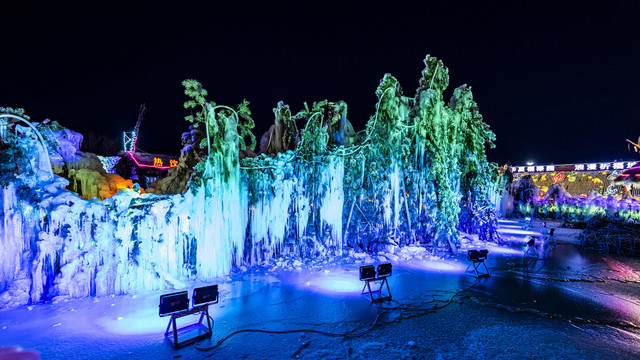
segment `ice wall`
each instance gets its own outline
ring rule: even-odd
[[[25,252],[29,243],[25,239],[22,230],[22,225],[23,221],[21,212],[17,207],[18,202],[15,192],[15,188],[13,184],[9,184],[4,187],[0,187],[0,199],[2,199],[2,206],[0,209],[0,291],[7,290],[10,283],[18,277]]]
[[[292,251],[298,254],[326,254],[330,251],[334,254],[342,251],[344,192],[344,158],[336,155],[329,156],[312,165],[302,162],[293,152],[279,153],[274,159],[265,159],[265,166],[245,169],[246,176],[251,189],[249,209],[250,218],[249,225],[250,248],[248,259],[252,265],[270,259],[274,254]],[[288,249],[284,249],[284,244],[292,246]]]
[[[334,247],[337,250],[342,250],[342,229],[344,198],[343,182],[344,172],[344,160],[341,156],[329,156],[327,166],[322,174],[320,185],[324,193],[320,205],[320,210],[321,228],[328,225],[330,232],[330,239],[326,245]]]
[[[183,200],[182,212],[186,212],[192,216],[189,225],[189,235],[193,236],[196,244],[197,254],[196,262],[198,274],[202,279],[207,279],[228,274],[234,263],[240,264],[242,259],[247,222],[248,202],[248,196],[246,188],[241,179],[239,168],[236,161],[236,165],[229,168],[229,172],[222,171],[213,173],[194,193],[188,191]],[[219,156],[215,156],[207,165],[207,171],[224,168],[226,160]]]
[[[0,238],[0,307],[43,300],[56,296],[84,297],[94,295],[133,293],[181,286],[184,280],[197,276],[204,280],[229,273],[234,261],[242,255],[243,237],[246,225],[247,204],[241,188],[229,189],[209,198],[204,196],[205,189],[183,195],[168,196],[140,195],[133,191],[124,191],[105,201],[87,201],[66,190],[59,190],[55,193],[46,193],[37,204],[32,205],[17,199],[13,183],[1,189],[2,206]]]

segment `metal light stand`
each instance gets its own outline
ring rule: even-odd
[[[475,274],[477,278],[481,278],[490,277],[490,273],[485,263],[485,259],[479,259],[477,260],[472,260],[472,264],[474,269]],[[481,265],[485,267],[485,272],[480,272],[479,270]]]
[[[382,277],[380,278],[376,278],[372,279],[364,280],[366,282],[362,290],[361,295],[366,297],[367,291],[370,296],[371,302],[385,301],[392,299],[391,294],[388,281],[387,282],[387,277]],[[376,284],[381,284],[377,290],[371,290],[371,284],[372,282]],[[384,293],[384,287],[386,283],[387,294]],[[376,298],[374,298],[374,294],[378,294]]]
[[[208,303],[188,310],[172,314],[164,336],[176,348],[181,347],[187,344],[200,339],[210,337],[212,334],[213,321],[209,315],[208,310]],[[200,318],[198,322],[181,328],[177,328],[176,320],[185,316],[191,315],[194,314],[200,314]],[[188,336],[187,338],[181,341],[178,340],[179,335]],[[202,322],[206,317],[206,325]]]
[[[531,241],[527,243],[527,249],[524,253],[523,255],[525,256],[531,253],[531,255],[535,255],[536,259],[536,260],[540,259],[540,254],[536,245],[535,241]]]

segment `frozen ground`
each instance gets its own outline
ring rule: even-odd
[[[491,278],[478,280],[465,270],[468,264],[464,256],[433,260],[426,257],[394,261],[393,275],[390,280],[394,301],[375,306],[359,295],[362,285],[358,279],[359,263],[329,264],[301,270],[265,269],[242,273],[220,279],[221,302],[209,308],[215,323],[213,339],[201,342],[200,347],[211,346],[235,331],[245,329],[303,331],[279,334],[247,332],[233,336],[211,351],[198,351],[191,345],[175,351],[162,337],[169,319],[158,317],[158,293],[73,300],[60,299],[56,302],[0,311],[0,347],[15,345],[38,351],[44,359],[199,359],[208,357],[222,359],[526,359],[534,358],[563,359],[637,359],[640,355],[640,273],[639,260],[581,251],[574,243],[575,230],[563,229],[557,231],[560,244],[540,256],[543,260],[523,255],[524,246],[517,226],[503,226],[512,241],[509,248],[490,246],[488,265],[492,270]],[[350,335],[332,337],[310,332],[305,329]],[[540,231],[540,223],[535,223],[531,230]]]

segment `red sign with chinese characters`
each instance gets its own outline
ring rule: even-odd
[[[566,178],[566,174],[564,173],[559,173],[552,178],[552,179],[554,183],[562,182]]]

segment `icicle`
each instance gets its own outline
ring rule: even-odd
[[[330,156],[328,160],[329,163],[322,175],[321,185],[325,190],[324,198],[321,200],[320,217],[320,221],[327,224],[330,228],[332,241],[328,242],[328,245],[335,246],[336,250],[342,251],[342,237],[344,197],[343,183],[344,173],[344,159],[339,156]]]

